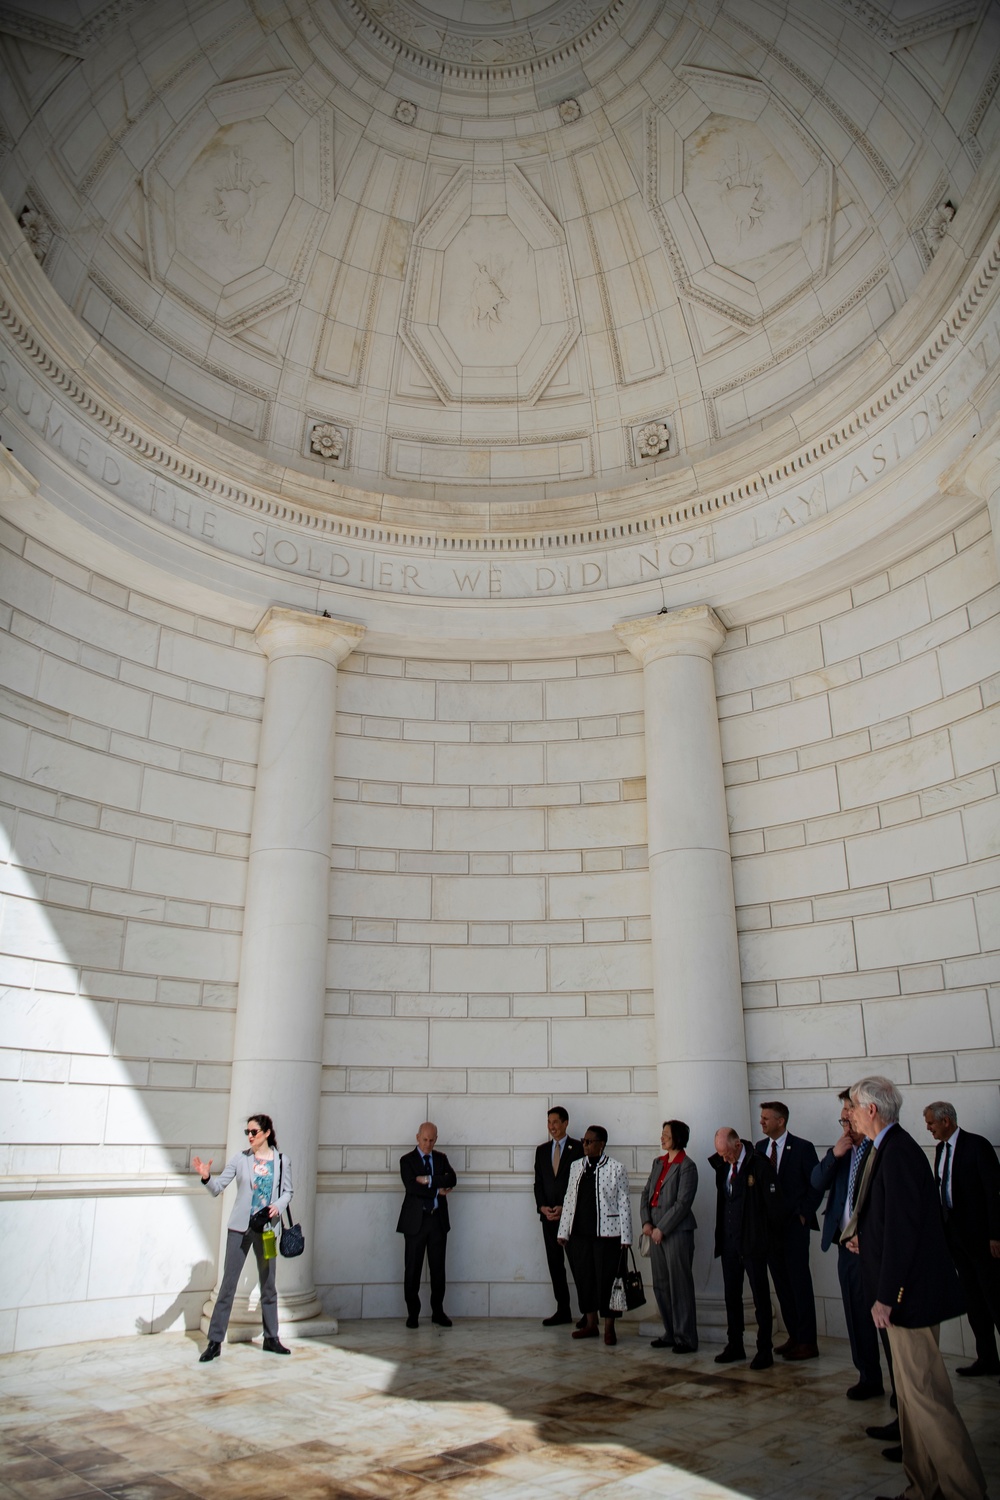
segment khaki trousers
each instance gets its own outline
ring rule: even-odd
[[[950,1380],[939,1347],[939,1326],[910,1329],[890,1325],[888,1331],[893,1362],[903,1454],[903,1466],[909,1482],[905,1500],[985,1500],[986,1482],[967,1430],[955,1406]]]

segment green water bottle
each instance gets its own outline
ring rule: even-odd
[[[277,1244],[275,1231],[267,1227],[262,1234],[264,1260],[270,1260],[276,1257],[277,1251]]]

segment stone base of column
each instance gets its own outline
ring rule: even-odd
[[[283,1339],[314,1338],[335,1336],[340,1331],[337,1319],[326,1315],[319,1300],[312,1291],[278,1298],[278,1315],[279,1337]],[[257,1303],[251,1307],[247,1298],[238,1296],[234,1304],[227,1333],[227,1343],[249,1342],[262,1334],[260,1311]],[[207,1335],[216,1300],[214,1294],[205,1304],[200,1325],[202,1333]]]

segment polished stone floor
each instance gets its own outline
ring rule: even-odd
[[[863,1426],[890,1420],[887,1402],[849,1403],[843,1393],[854,1377],[842,1342],[826,1341],[820,1360],[754,1374],[744,1365],[717,1367],[712,1345],[691,1358],[653,1350],[631,1324],[616,1348],[571,1341],[567,1331],[519,1321],[457,1321],[451,1330],[376,1321],[345,1323],[336,1339],[296,1342],[290,1359],[265,1354],[255,1345],[229,1345],[213,1365],[197,1363],[201,1339],[172,1333],[13,1354],[0,1358],[0,1500],[177,1500],[194,1495],[209,1500],[377,1500],[568,1497],[684,1496],[691,1500],[842,1499],[899,1493],[905,1483],[902,1470],[884,1461]],[[996,1497],[1000,1497],[1000,1386],[992,1379],[954,1381],[960,1405]]]

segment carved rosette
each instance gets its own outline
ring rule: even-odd
[[[637,462],[649,462],[662,457],[671,456],[673,451],[671,434],[668,422],[664,418],[646,422],[632,429],[633,452]]]
[[[561,122],[565,124],[570,124],[581,118],[582,110],[578,101],[572,97],[564,100],[559,104],[558,111]]]
[[[345,427],[329,422],[316,422],[311,427],[309,433],[309,453],[320,456],[325,462],[338,463],[345,461],[348,442],[348,431]]]
[[[411,101],[400,98],[395,107],[393,113],[394,119],[405,125],[414,125],[417,114],[417,106]]]

